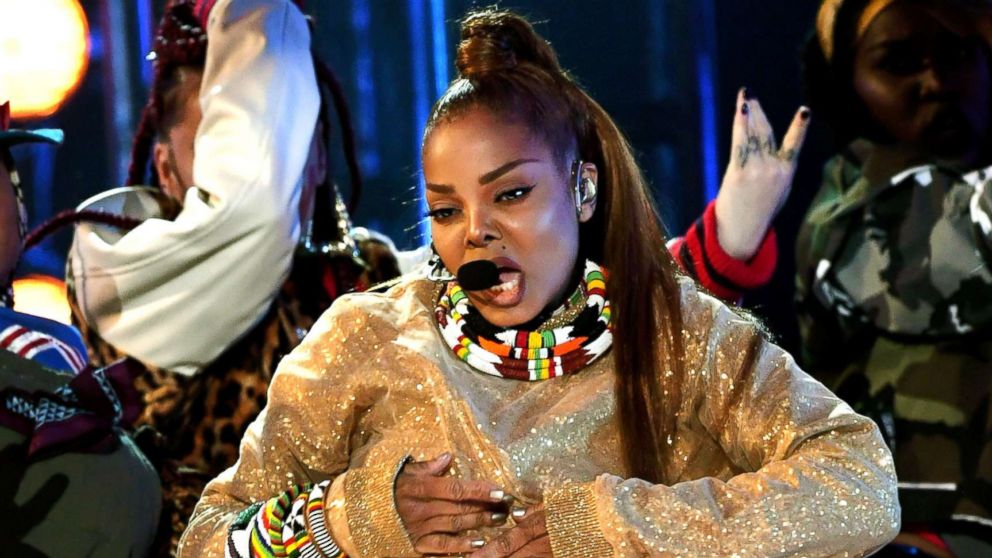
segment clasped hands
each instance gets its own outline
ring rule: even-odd
[[[398,475],[395,486],[396,507],[416,552],[426,555],[468,555],[472,558],[534,558],[553,557],[545,520],[545,512],[541,504],[528,508],[510,507],[509,500],[501,487],[491,482],[460,479],[446,476],[452,464],[452,454],[446,453],[430,461],[408,463]],[[498,536],[488,541],[471,533],[481,528],[505,526],[511,514],[516,523],[513,527],[506,526]]]

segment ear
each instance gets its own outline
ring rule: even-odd
[[[183,200],[180,192],[179,183],[173,171],[173,166],[170,164],[168,146],[163,142],[157,141],[154,145],[152,154],[154,167],[157,174],[161,189],[170,197],[182,203]]]
[[[582,201],[579,211],[579,222],[582,223],[588,222],[594,214],[597,205],[599,180],[598,177],[598,170],[595,164],[590,162],[584,162],[579,170],[579,184],[577,185]]]

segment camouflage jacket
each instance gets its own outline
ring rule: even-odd
[[[147,556],[155,535],[160,511],[158,475],[142,453],[121,429],[134,413],[127,382],[131,374],[120,375],[109,370],[94,371],[90,368],[78,374],[44,368],[40,363],[0,349],[0,527],[0,555],[30,557],[41,556]]]
[[[826,165],[823,183],[803,223],[797,243],[797,300],[805,366],[861,411],[876,418],[893,448],[902,488],[912,490],[924,483],[927,496],[926,513],[918,517],[909,504],[905,520],[989,518],[992,510],[992,416],[989,405],[992,382],[992,220],[992,168],[963,173],[929,164],[916,154],[873,145],[860,139]]]

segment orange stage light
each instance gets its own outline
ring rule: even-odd
[[[13,285],[15,304],[15,311],[51,319],[66,324],[71,324],[71,312],[68,301],[66,285],[63,281],[47,275],[30,275],[15,281]]]
[[[79,85],[88,65],[90,49],[88,23],[78,0],[0,0],[0,12],[3,16],[3,23],[0,27],[0,103],[10,99],[13,119],[49,116],[57,110]]]

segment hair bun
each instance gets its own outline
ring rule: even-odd
[[[456,59],[456,66],[461,77],[472,79],[482,77],[489,74],[511,71],[525,63],[533,64],[551,72],[561,72],[556,55],[547,42],[537,34],[529,22],[522,17],[507,11],[494,8],[487,8],[470,13],[462,22],[461,31],[461,41],[458,47]]]

